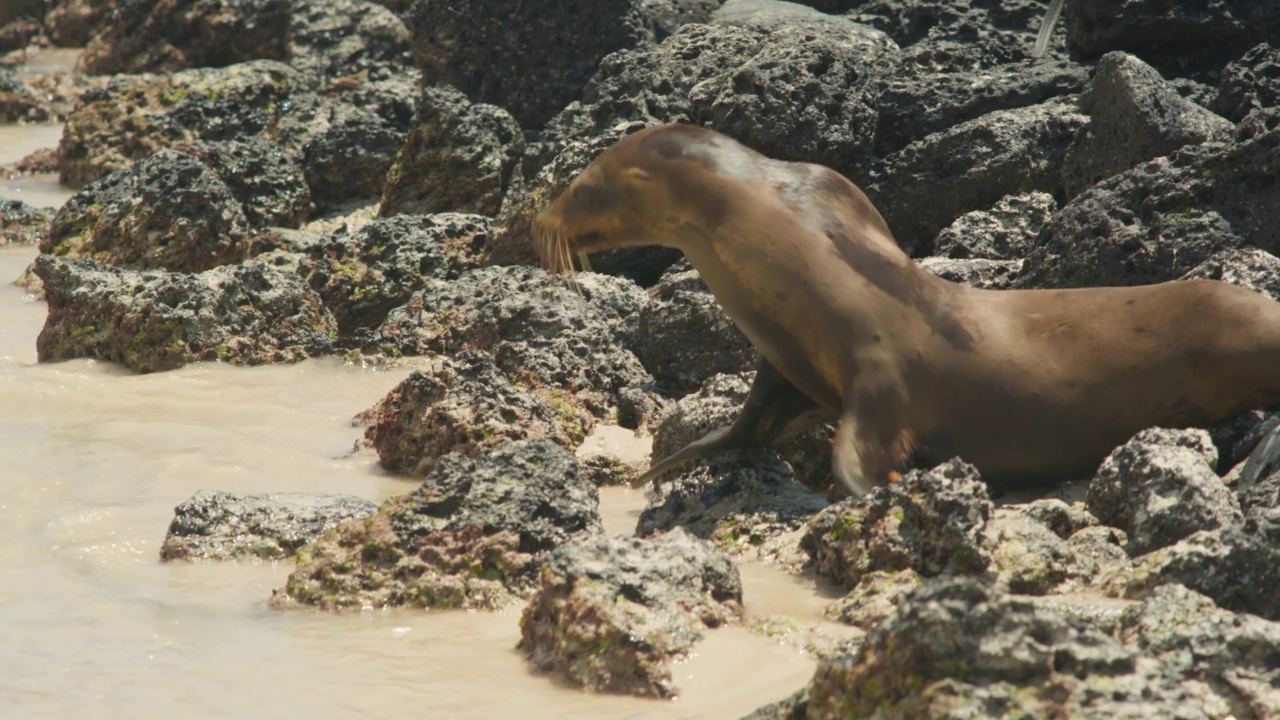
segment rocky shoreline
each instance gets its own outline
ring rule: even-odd
[[[756,355],[678,254],[658,248],[605,251],[570,286],[535,267],[529,222],[601,150],[626,133],[675,120],[708,125],[775,157],[828,164],[866,188],[904,247],[929,270],[954,281],[996,288],[1128,285],[1194,277],[1219,278],[1280,296],[1280,9],[1236,2],[1212,14],[1148,0],[1068,0],[1044,58],[1030,56],[1047,4],[1040,0],[730,0],[533,4],[472,0],[272,0],[99,2],[35,0],[0,18],[0,121],[66,123],[61,143],[0,170],[11,176],[54,171],[78,193],[59,210],[0,202],[0,243],[37,243],[41,255],[20,281],[50,304],[37,349],[42,362],[88,357],[151,373],[210,359],[245,366],[335,355],[357,363],[422,363],[356,422],[384,468],[422,478],[420,488],[377,507],[354,498],[203,492],[177,508],[163,559],[296,558],[270,603],[277,607],[524,608],[520,647],[531,667],[587,689],[663,698],[680,694],[672,668],[709,630],[729,623],[779,633],[745,618],[736,558],[753,557],[830,581],[848,592],[825,611],[853,637],[802,627],[785,633],[820,658],[812,683],[752,718],[914,717],[1267,718],[1280,716],[1280,472],[1240,489],[1235,469],[1277,417],[1260,409],[1212,429],[1146,429],[1106,458],[1095,475],[1038,497],[996,496],[963,459],[913,471],[866,498],[842,499],[830,490],[828,429],[768,450],[712,457],[653,494],[631,537],[607,537],[600,526],[598,488],[637,477],[636,462],[574,451],[599,427],[652,435],[656,457],[735,416]],[[85,46],[74,74],[18,73],[32,46]]]

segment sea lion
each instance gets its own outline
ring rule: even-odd
[[[1250,290],[1212,280],[1180,281],[1147,286],[1052,290],[982,290],[944,280],[921,269],[900,249],[880,214],[862,191],[842,175],[821,165],[773,160],[714,130],[678,124],[643,130],[622,139],[595,159],[533,223],[539,256],[550,271],[570,271],[572,255],[619,246],[661,245],[680,249],[763,358],[743,412],[732,426],[718,429],[653,466],[645,477],[654,478],[681,463],[731,448],[764,445],[822,419],[838,420],[832,458],[834,474],[851,493],[862,493],[887,482],[913,455],[930,462],[958,456],[975,465],[989,483],[1002,487],[1051,484],[1091,474],[1108,452],[1145,427],[1203,425],[1280,399],[1280,304]]]

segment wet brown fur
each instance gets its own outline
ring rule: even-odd
[[[826,167],[772,160],[716,132],[691,126],[670,125],[629,135],[598,157],[534,223],[539,254],[549,271],[570,271],[573,254],[617,246],[662,245],[681,249],[726,311],[783,379],[840,423],[833,451],[834,472],[853,491],[866,491],[902,468],[915,446],[933,460],[959,455],[977,466],[987,480],[1003,485],[1047,484],[1090,474],[1109,451],[1145,427],[1202,425],[1280,399],[1280,304],[1253,291],[1214,281],[1182,281],[1147,286],[1056,290],[988,291],[948,282],[921,269],[902,252],[873,204],[853,183]]]

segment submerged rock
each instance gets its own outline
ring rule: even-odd
[[[253,559],[274,560],[291,557],[303,546],[315,541],[319,536],[343,522],[363,519],[377,511],[377,504],[356,496],[297,492],[242,494],[202,490],[177,507],[160,550],[161,560],[238,560]]]
[[[0,246],[12,245],[33,245],[43,241],[47,235],[54,213],[51,209],[34,207],[18,200],[8,200],[0,199]],[[8,278],[0,281],[12,280]]]
[[[672,676],[674,662],[687,656],[706,629],[736,620],[742,615],[742,591],[737,568],[708,544],[678,529],[652,539],[611,538],[600,535],[583,537],[554,550],[546,559],[537,594],[531,599],[521,619],[521,648],[535,668],[591,690],[669,697],[679,692]]]
[[[826,500],[793,481],[789,467],[766,451],[746,451],[720,455],[702,462],[678,478],[658,503],[651,505],[641,513],[636,531],[638,536],[649,536],[677,527],[712,542],[723,551],[736,554],[758,547],[771,539],[799,528],[810,518],[829,504]]]
[[[136,372],[154,372],[173,369],[194,361],[216,360],[245,365],[297,361],[328,351],[336,325],[316,294],[297,276],[257,263],[221,267],[198,274],[119,270],[84,260],[68,260],[40,254],[35,263],[35,273],[43,282],[50,311],[37,341],[38,360],[44,362],[86,357],[119,363]]]
[[[299,552],[298,563],[283,589],[275,591],[273,605],[305,604],[327,609],[398,606],[496,609],[533,592],[545,554],[576,536],[601,533],[596,487],[579,469],[572,452],[546,441],[505,443],[473,458],[457,453],[442,458],[418,489],[408,495],[389,499],[369,518],[342,524]]]

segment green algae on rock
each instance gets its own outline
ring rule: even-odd
[[[120,363],[134,372],[155,372],[173,369],[194,361],[216,360],[245,365],[298,361],[327,351],[336,327],[332,317],[301,277],[258,263],[220,267],[198,274],[120,270],[85,260],[70,260],[40,254],[34,265],[35,273],[43,283],[50,311],[37,341],[38,360],[44,362],[84,357]]]

